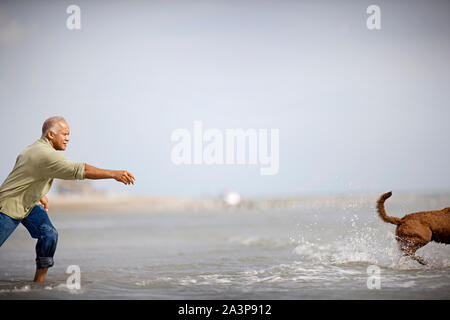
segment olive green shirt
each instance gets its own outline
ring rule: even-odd
[[[40,203],[40,199],[50,190],[54,178],[69,180],[84,179],[85,163],[81,162],[74,162],[67,159],[59,152],[52,147],[47,138],[42,137],[31,145],[26,148],[18,155],[14,168],[0,187],[0,211],[14,219],[22,219],[26,217],[34,206]]]

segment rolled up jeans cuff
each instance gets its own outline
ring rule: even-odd
[[[36,263],[37,269],[48,268],[53,266],[54,264],[54,262],[53,257],[37,257],[36,259]]]

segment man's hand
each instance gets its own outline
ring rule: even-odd
[[[121,182],[127,185],[131,184],[135,185],[134,184],[135,177],[129,172],[124,170],[117,170],[119,171],[115,171],[114,178],[116,181]]]
[[[44,195],[40,200],[41,203],[46,211],[48,211],[49,206],[49,202],[47,197]]]

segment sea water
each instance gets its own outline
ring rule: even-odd
[[[55,256],[55,266],[49,270],[45,283],[31,283],[35,270],[34,251],[35,241],[21,224],[0,249],[0,299],[450,299],[450,245],[431,243],[416,252],[428,262],[425,267],[410,259],[401,257],[394,235],[395,226],[381,221],[375,210],[376,197],[358,197],[354,196],[330,202],[325,199],[305,202],[290,208],[285,207],[260,209],[229,208],[204,210],[117,212],[49,212],[51,219],[59,233],[58,247]],[[385,204],[389,215],[402,216],[406,213],[450,207],[450,195],[423,195],[392,198]],[[70,288],[68,266],[78,266],[80,271],[80,289]],[[378,287],[370,286],[373,267],[377,272]]]

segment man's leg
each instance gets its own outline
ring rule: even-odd
[[[46,273],[47,275],[48,268],[37,268],[35,274],[33,281],[36,282],[41,282],[45,281]]]
[[[54,263],[53,258],[56,248],[58,237],[58,233],[50,221],[46,211],[41,205],[37,205],[32,210],[28,216],[22,220],[22,224],[26,227],[32,237],[38,239],[36,246],[36,272],[34,280],[36,282],[40,282],[44,281],[48,268],[53,266]]]
[[[0,248],[2,245],[11,234],[16,228],[20,222],[20,220],[17,220],[12,218],[1,212],[0,213]]]

